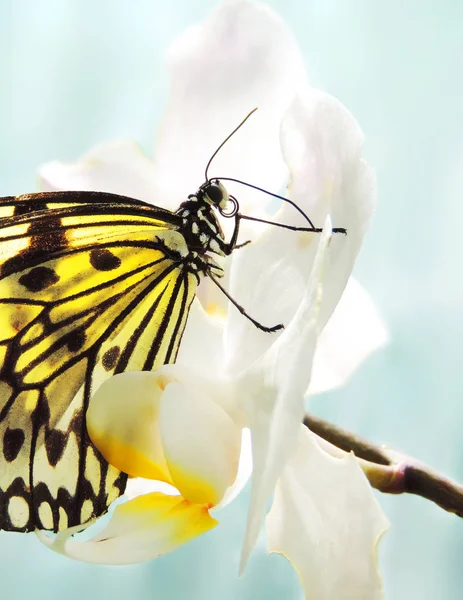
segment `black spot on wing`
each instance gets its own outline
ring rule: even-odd
[[[101,249],[95,249],[90,252],[90,263],[96,270],[101,271],[110,271],[118,268],[121,264],[120,258],[116,256],[110,251],[107,249],[103,248]]]
[[[77,329],[63,336],[62,340],[66,344],[69,351],[72,352],[76,352],[80,350],[84,346],[86,338],[86,334],[84,330],[80,329]]]
[[[41,202],[30,204],[18,202],[15,208],[15,216],[28,213],[32,213],[30,223],[25,236],[30,236],[29,245],[16,255],[6,260],[1,267],[1,274],[6,276],[11,273],[23,270],[34,263],[36,264],[51,259],[55,253],[68,247],[66,236],[62,226],[61,219],[50,215],[51,211],[47,208],[45,203]]]
[[[47,455],[48,460],[51,466],[55,467],[61,458],[64,452],[67,443],[67,439],[68,433],[63,431],[54,429],[49,431],[46,437],[45,442],[45,447]]]
[[[114,346],[109,349],[103,354],[102,358],[102,362],[103,368],[107,371],[111,371],[115,366],[120,354],[120,346]]]
[[[23,430],[18,428],[13,429],[7,428],[4,436],[3,443],[3,454],[7,462],[11,462],[15,460],[21,449],[24,443],[25,439],[25,435]]]
[[[18,216],[34,212],[41,210],[46,210],[47,207],[45,202],[42,200],[38,200],[34,202],[28,202],[16,201],[14,209],[14,215]]]
[[[32,441],[34,446],[36,441],[38,433],[39,428],[44,425],[48,426],[50,419],[50,411],[45,393],[42,393],[36,406],[31,416],[33,424],[33,439]]]
[[[23,275],[19,278],[19,283],[25,287],[31,292],[39,292],[58,282],[60,278],[59,277],[54,270],[47,267],[39,266],[32,269],[27,273]]]

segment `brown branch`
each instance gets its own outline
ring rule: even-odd
[[[305,414],[304,424],[314,433],[334,447],[345,452],[354,452],[371,484],[375,488],[385,493],[397,494],[406,493],[414,494],[430,500],[445,510],[463,518],[463,486],[438,473],[426,465],[409,456],[390,450],[383,446],[376,445],[360,436],[322,419],[312,414]]]

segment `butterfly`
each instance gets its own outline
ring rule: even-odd
[[[47,192],[0,198],[0,530],[25,532],[42,529],[56,532],[89,521],[106,512],[110,504],[124,492],[127,476],[110,465],[92,443],[86,431],[85,414],[92,394],[105,379],[123,371],[152,370],[175,361],[197,286],[202,277],[209,277],[252,324],[269,333],[282,328],[281,323],[269,328],[252,319],[219,282],[224,270],[212,256],[228,256],[238,247],[239,223],[245,216],[240,214],[238,201],[228,193],[221,180],[206,177],[205,183],[174,212],[124,196],[99,192]],[[234,229],[229,242],[225,238],[217,215],[234,219]],[[292,229],[319,232],[307,217],[310,227],[300,228],[264,221]]]
[[[92,392],[106,377],[128,370],[150,370],[175,360],[191,303],[201,275],[221,277],[224,273],[208,253],[227,255],[233,250],[236,239],[225,243],[214,209],[228,202],[225,188],[217,181],[203,187],[174,213],[129,198],[98,192],[67,192],[41,193],[0,199],[0,444],[0,527],[7,530],[61,529],[84,522],[105,511],[108,505],[123,492],[126,476],[113,469],[94,448],[85,432],[85,413]]]

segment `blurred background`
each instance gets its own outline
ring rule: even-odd
[[[378,173],[379,206],[356,268],[356,275],[376,301],[391,331],[391,346],[370,358],[343,389],[313,399],[311,409],[363,435],[415,456],[463,482],[463,385],[461,364],[463,329],[462,237],[463,199],[463,4],[457,0],[391,0],[387,3],[368,0],[276,0],[269,2],[293,29],[306,59],[312,83],[339,98],[352,111],[366,134],[365,154]],[[73,160],[100,141],[134,137],[150,152],[169,86],[163,58],[169,44],[188,25],[203,18],[219,3],[209,0],[98,0],[0,0],[0,195],[25,193],[36,189],[36,168],[50,159]],[[282,557],[267,556],[262,539],[243,578],[238,579],[237,572],[247,499],[246,493],[220,514],[221,526],[173,554],[148,564],[120,568],[90,566],[72,562],[43,548],[33,535],[0,534],[0,597],[6,600],[70,598],[159,599],[216,600],[301,598],[296,576]],[[463,585],[463,522],[418,497],[379,497],[393,527],[379,548],[387,600],[461,600]]]

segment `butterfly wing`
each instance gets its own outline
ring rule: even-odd
[[[110,375],[128,370],[149,370],[174,361],[195,291],[196,278],[188,268],[186,242],[178,230],[178,217],[174,214],[138,201],[112,195],[86,192],[48,193],[0,199],[0,427],[0,529],[28,532],[37,528],[57,531],[86,521],[105,512],[110,503],[124,491],[126,476],[108,464],[88,439],[85,426],[85,414],[92,392]]]

